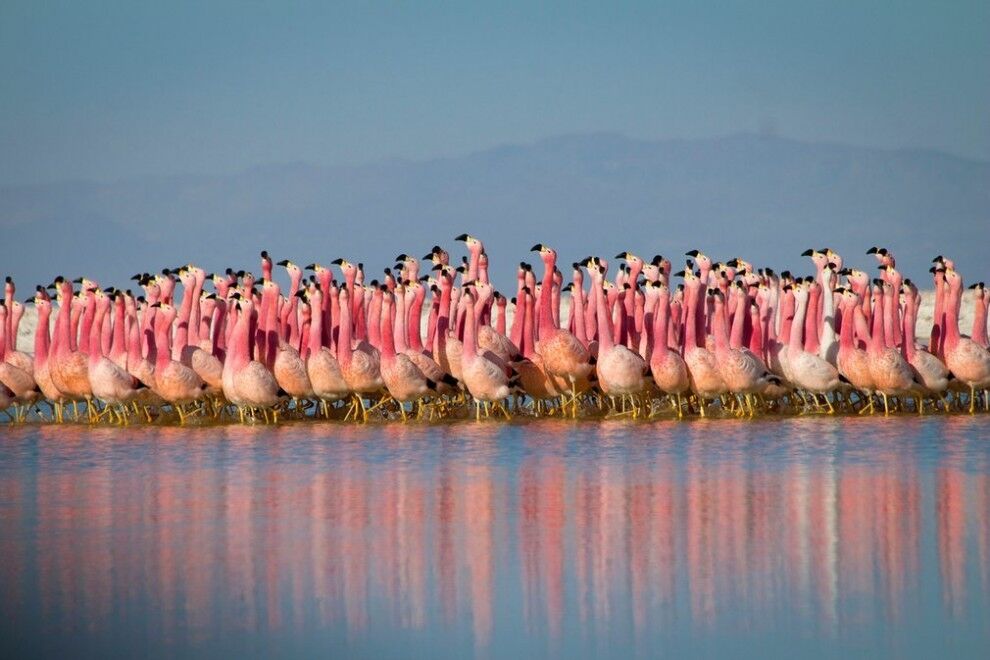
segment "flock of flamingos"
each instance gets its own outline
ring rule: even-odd
[[[506,317],[510,301],[490,285],[488,256],[480,239],[461,234],[469,255],[456,265],[439,245],[420,260],[402,253],[379,280],[367,281],[362,265],[336,258],[343,279],[338,283],[330,267],[273,260],[261,252],[261,279],[246,271],[211,274],[193,265],[134,276],[144,295],[101,286],[91,279],[58,277],[28,300],[38,311],[33,356],[16,350],[17,331],[24,309],[8,276],[0,316],[0,408],[13,420],[112,422],[233,419],[272,422],[282,418],[393,419],[529,415],[646,417],[695,415],[748,416],[765,413],[973,412],[990,409],[990,359],[986,321],[990,290],[973,284],[975,316],[969,337],[960,333],[959,318],[965,286],[951,259],[934,259],[935,315],[927,346],[916,345],[919,289],[897,271],[893,253],[881,247],[868,250],[879,262],[878,276],[844,265],[840,255],[829,249],[805,251],[815,267],[815,276],[799,277],[753,266],[738,258],[720,264],[694,249],[684,269],[673,274],[670,260],[657,256],[648,262],[627,251],[610,278],[607,259],[589,256],[576,264],[566,285],[553,248],[538,243],[532,249],[542,262],[542,278],[528,262],[518,265],[513,320]],[[275,265],[286,268],[292,285],[284,294],[271,275]],[[566,320],[560,309],[564,293],[571,297]]]

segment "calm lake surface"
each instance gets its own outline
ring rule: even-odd
[[[921,418],[817,418],[639,423],[562,421],[431,425],[288,424],[274,428],[250,427],[89,429],[81,426],[0,427],[0,653],[19,656],[194,655],[315,655],[339,657],[720,656],[988,657],[990,653],[990,416]]]

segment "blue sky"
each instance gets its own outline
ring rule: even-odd
[[[163,2],[51,2],[3,0],[0,13],[0,184],[76,179],[111,180],[149,174],[230,172],[265,163],[300,160],[328,164],[360,163],[394,157],[424,159],[572,132],[615,131],[643,138],[702,137],[769,129],[788,137],[890,147],[932,147],[979,159],[990,159],[990,2],[972,0],[880,2],[791,2],[512,3],[481,3]]]

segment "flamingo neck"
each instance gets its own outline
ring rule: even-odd
[[[514,322],[520,324],[522,331],[522,348],[524,357],[531,360],[535,354],[534,327],[534,310],[535,302],[532,296],[527,293],[523,293],[523,298],[518,300],[524,299],[523,305],[524,309],[523,314],[518,311],[516,318],[520,320]]]
[[[34,345],[35,357],[35,361],[38,366],[42,366],[46,364],[50,347],[50,341],[49,328],[51,311],[50,306],[46,305],[38,309],[38,313],[35,331],[35,341]]]
[[[545,262],[545,273],[542,282],[539,304],[540,304],[540,314],[538,330],[538,335],[542,338],[550,335],[554,327],[552,307],[552,296],[555,265],[555,260],[551,255]]]
[[[390,360],[396,358],[396,350],[394,336],[394,330],[392,316],[394,309],[391,304],[386,304],[382,306],[380,333],[380,354],[383,359]]]
[[[593,278],[592,285],[596,301],[597,315],[598,319],[599,351],[599,355],[609,350],[614,346],[612,319],[606,304],[606,296],[601,281]]]

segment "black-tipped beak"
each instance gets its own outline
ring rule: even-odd
[[[282,266],[286,266],[290,263],[288,259],[284,259],[279,261],[276,265]]]
[[[161,307],[161,303],[159,302],[157,302],[150,305],[151,308],[159,308]]]
[[[738,267],[738,259],[734,258],[724,263],[728,267],[734,268]]]
[[[698,257],[700,253],[698,250],[694,249],[685,253],[685,255],[694,258]]]
[[[810,249],[808,249],[801,253],[801,256],[811,256],[814,254],[814,250]]]
[[[429,276],[427,275],[422,275],[424,276],[420,276],[418,279],[419,282],[426,282],[429,280]]]
[[[409,256],[404,253],[400,253],[402,254],[397,255],[394,260],[397,262],[401,262],[405,261],[408,257]]]
[[[468,237],[467,233],[463,233],[459,235],[453,240],[462,241],[466,241]]]
[[[139,273],[134,275],[130,277],[130,280],[135,281],[140,281],[143,275]]]
[[[440,271],[443,269],[443,265],[438,263],[434,265],[431,269],[431,271]]]
[[[305,299],[306,295],[306,293],[304,290],[300,290],[295,293],[294,296],[301,299]]]
[[[315,270],[316,266],[316,264],[314,263],[308,264],[310,265],[305,266],[305,270]]]
[[[866,253],[868,255],[872,254],[876,254],[878,252],[878,248],[876,246],[872,246]]]
[[[76,284],[80,284],[83,282],[83,278],[81,277],[79,277],[72,280],[72,282]]]
[[[423,256],[422,259],[426,260],[428,259],[432,259],[435,255],[436,254],[434,251]]]
[[[24,301],[25,304],[29,304],[34,302],[34,297],[32,296]]]
[[[628,259],[629,253],[627,252],[623,252],[616,255],[615,256],[616,259]]]
[[[542,251],[544,247],[543,244],[534,244],[530,249],[531,252],[538,252]]]
[[[684,269],[673,274],[674,277],[682,277],[682,278],[686,276],[686,272]]]
[[[345,262],[343,258],[338,258],[331,261],[331,264],[336,265],[341,265]]]
[[[932,259],[932,263],[939,263],[943,261],[943,255],[939,255]]]

